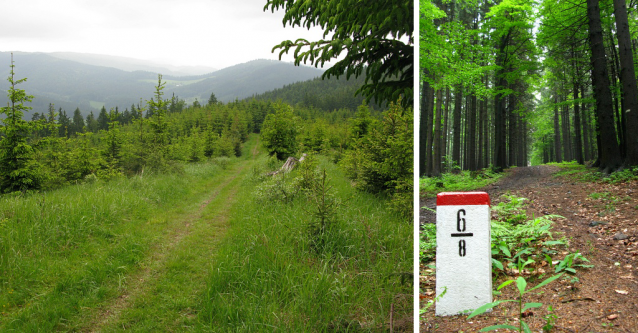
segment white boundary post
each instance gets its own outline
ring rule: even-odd
[[[491,254],[490,199],[488,194],[484,192],[447,192],[437,194],[437,212],[436,291],[437,296],[446,291],[436,304],[436,316],[455,315],[469,310],[473,310],[487,303],[492,302]]]

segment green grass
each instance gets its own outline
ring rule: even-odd
[[[420,197],[435,197],[437,193],[443,192],[462,191],[468,191],[477,189],[486,186],[495,182],[502,177],[503,174],[494,173],[486,169],[476,172],[462,171],[458,174],[446,173],[441,175],[441,177],[425,177],[420,179]]]
[[[558,166],[562,170],[554,174],[554,177],[564,176],[568,176],[575,181],[586,182],[596,182],[614,184],[625,183],[638,180],[638,167],[628,168],[608,174],[600,172],[596,168],[592,168],[581,165],[574,161],[570,161],[572,162],[550,163],[546,165]]]
[[[38,331],[75,330],[88,323],[95,314],[87,310],[98,308],[119,296],[126,284],[127,277],[141,270],[140,265],[158,241],[166,237],[165,233],[172,217],[182,214],[183,207],[204,200],[210,188],[222,182],[232,170],[223,170],[214,163],[187,164],[184,174],[152,175],[70,186],[55,191],[24,196],[5,196],[0,199],[0,298],[0,331]]]
[[[404,318],[412,314],[412,288],[404,273],[412,273],[412,224],[389,213],[385,207],[387,199],[355,191],[334,164],[323,162],[329,176],[333,195],[341,203],[327,243],[319,252],[312,247],[308,230],[314,206],[300,193],[290,201],[265,199],[253,191],[241,191],[240,204],[231,210],[230,230],[221,245],[216,260],[212,260],[206,293],[202,296],[203,310],[199,315],[202,330],[221,332],[278,330],[287,332],[355,330],[359,329],[379,331],[383,329],[390,316],[390,307],[394,302],[395,318]],[[297,176],[294,172],[286,177],[291,181]],[[256,176],[256,185],[262,185]],[[260,165],[266,164],[265,158]]]
[[[389,212],[386,198],[356,191],[335,165],[322,160],[330,179],[332,196],[341,203],[324,246],[318,251],[308,233],[313,207],[301,191],[289,202],[264,200],[256,189],[276,180],[265,177],[267,158],[262,154],[253,159],[252,150],[259,144],[253,135],[245,147],[243,158],[186,165],[183,174],[156,174],[69,186],[55,191],[24,196],[4,196],[0,200],[0,331],[34,332],[41,331],[186,331],[271,331],[276,327],[283,331],[384,330],[390,317],[390,306],[394,304],[394,319],[412,316],[412,224]],[[294,171],[288,177],[292,182],[302,171]]]

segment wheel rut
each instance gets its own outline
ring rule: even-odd
[[[182,214],[169,226],[165,236],[150,249],[150,253],[140,264],[140,269],[126,277],[127,284],[118,297],[98,310],[90,326],[83,330],[87,332],[100,332],[111,324],[117,322],[121,315],[136,302],[135,301],[150,291],[151,281],[159,279],[169,256],[190,233],[194,223],[208,223],[217,231],[224,230],[228,219],[228,212],[234,203],[234,197],[238,190],[238,186],[231,186],[247,167],[243,164],[227,179],[215,187],[211,194],[202,202],[194,212]],[[220,194],[228,189],[223,205],[214,212],[204,214],[210,203],[218,198]],[[213,238],[219,239],[224,235],[217,233]]]

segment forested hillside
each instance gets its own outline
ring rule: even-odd
[[[280,100],[293,105],[300,104],[304,106],[313,107],[325,110],[335,110],[343,108],[353,109],[364,102],[364,97],[356,93],[361,86],[365,82],[365,78],[362,76],[358,78],[351,78],[350,80],[333,78],[328,79],[316,78],[312,80],[286,85],[284,87],[253,96],[255,100]],[[373,101],[369,103],[369,107],[376,110],[382,109],[378,104]]]
[[[54,57],[43,53],[18,53],[14,55],[15,64],[21,71],[21,77],[29,78],[22,87],[35,97],[30,105],[35,112],[44,113],[48,112],[49,104],[54,104],[57,109],[61,108],[70,115],[77,107],[85,118],[91,111],[98,112],[103,106],[108,109],[117,107],[123,111],[135,103],[139,103],[140,98],[149,99],[158,74],[144,71],[135,71],[131,72],[113,68],[91,65]],[[269,60],[257,60],[225,68],[206,75],[194,76],[163,76],[167,83],[164,92],[168,97],[174,95],[192,105],[196,100],[204,105],[213,92],[221,102],[232,101],[277,88],[295,82],[309,80],[321,75],[322,71],[308,67],[296,67],[291,64]],[[0,63],[10,64],[10,54],[0,51]],[[9,75],[8,66],[3,66],[0,70],[0,76],[5,77]],[[5,92],[0,97],[0,105],[6,105],[7,101]],[[4,81],[0,86],[0,90],[7,91],[7,85]]]
[[[498,171],[508,167],[553,161],[577,161],[582,164],[589,161],[605,172],[638,165],[638,142],[635,136],[638,128],[638,113],[635,64],[638,59],[638,19],[635,2],[617,1],[594,1],[560,2],[553,0],[534,2],[523,0],[505,0],[497,2],[484,1],[475,2],[455,1],[451,2],[421,1],[421,64],[420,165],[421,175],[436,176],[455,169],[474,170],[491,166]]]

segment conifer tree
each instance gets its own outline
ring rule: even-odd
[[[25,102],[31,102],[33,97],[21,89],[16,89],[16,85],[26,81],[26,78],[15,80],[13,57],[12,54],[10,70],[8,95],[9,101],[6,107],[0,108],[0,114],[6,115],[2,121],[4,125],[0,128],[0,132],[4,137],[0,142],[0,190],[4,192],[23,191],[40,188],[44,179],[40,164],[35,160],[35,150],[27,141],[30,134],[38,129],[40,123],[30,122],[23,120],[23,114],[32,108],[24,105]]]
[[[157,152],[159,152],[162,157],[166,157],[168,153],[167,149],[168,147],[168,133],[167,110],[167,106],[168,104],[166,100],[162,99],[163,93],[162,91],[165,87],[166,82],[162,82],[162,75],[158,73],[158,84],[156,87],[155,97],[148,101],[148,113],[152,114],[150,125],[153,132],[153,143]]]
[[[72,134],[81,133],[85,132],[84,131],[84,127],[85,125],[84,120],[78,107],[74,112],[73,119],[73,129]]]
[[[108,128],[109,121],[109,117],[106,110],[104,106],[103,105],[97,119],[98,125],[98,130],[107,130]]]

